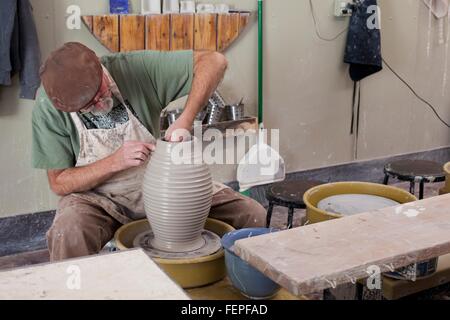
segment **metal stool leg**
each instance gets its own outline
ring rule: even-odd
[[[419,200],[422,200],[424,197],[424,182],[423,179],[420,183],[419,198]]]
[[[384,185],[388,185],[389,179],[389,175],[387,174],[385,174],[383,183]]]
[[[272,214],[274,205],[273,202],[269,202],[269,205],[266,217],[266,227],[269,228],[270,226]]]
[[[415,195],[415,182],[411,181],[413,182],[410,182],[410,193],[413,195]]]
[[[288,217],[288,221],[287,228],[290,229],[292,228],[293,224],[293,220],[294,208],[293,206],[289,206]]]

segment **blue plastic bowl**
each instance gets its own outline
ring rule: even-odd
[[[274,296],[280,288],[280,286],[262,273],[234,254],[233,249],[235,241],[246,238],[276,232],[277,230],[270,228],[248,228],[227,233],[222,238],[222,244],[225,250],[225,262],[228,275],[234,287],[238,289],[243,295],[251,299],[268,299]]]

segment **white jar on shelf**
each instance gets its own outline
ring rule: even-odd
[[[180,11],[180,7],[179,0],[163,0],[163,13],[179,13]]]
[[[206,3],[200,3],[198,4],[197,5],[197,13],[215,13],[215,8],[214,4]]]
[[[194,13],[196,12],[196,8],[195,1],[190,0],[186,0],[184,1],[180,1],[180,13]]]
[[[141,14],[161,14],[161,0],[141,0]]]

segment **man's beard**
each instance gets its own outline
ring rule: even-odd
[[[103,116],[109,113],[113,109],[114,105],[114,101],[112,97],[108,97],[104,99],[103,100],[99,105],[101,104],[101,107],[97,108],[99,107],[95,106],[91,113],[96,116]]]

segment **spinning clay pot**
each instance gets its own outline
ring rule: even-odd
[[[211,175],[208,166],[202,162],[202,151],[197,138],[186,142],[168,142],[161,140],[157,141],[156,149],[152,156],[145,173],[143,184],[143,193],[146,215],[152,227],[154,238],[151,243],[155,248],[170,252],[184,252],[196,250],[206,244],[202,234],[211,206],[213,188]]]

